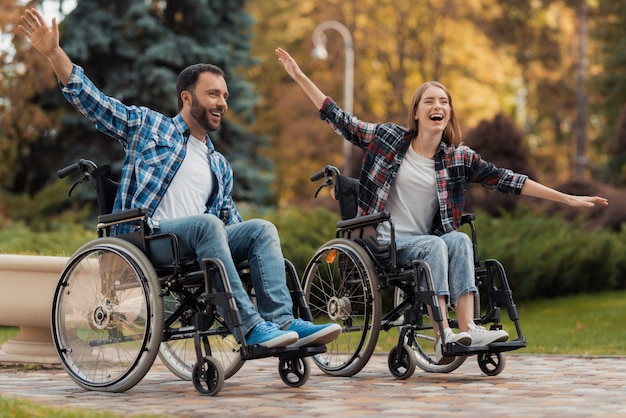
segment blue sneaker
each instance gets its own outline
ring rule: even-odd
[[[301,347],[321,345],[327,344],[335,340],[342,333],[342,328],[339,324],[333,323],[318,325],[299,319],[293,319],[287,331],[294,331],[298,334],[299,338],[293,347]]]
[[[294,343],[298,340],[298,334],[295,332],[281,330],[278,325],[268,321],[264,322],[261,322],[252,329],[246,338],[247,345],[258,345],[269,348],[280,347],[284,347]]]

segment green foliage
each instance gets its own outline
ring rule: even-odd
[[[89,202],[95,199],[87,187],[79,187],[74,191],[72,201],[67,196],[71,183],[67,180],[58,180],[48,185],[31,197],[25,194],[13,194],[0,189],[0,197],[2,198],[3,210],[6,214],[7,221],[3,222],[0,219],[0,227],[4,223],[10,223],[8,219],[18,224],[28,225],[30,229],[36,232],[56,229],[60,225],[72,223],[86,224],[88,219],[93,215],[93,206]]]
[[[497,259],[503,264],[516,301],[549,298],[558,296],[598,292],[626,288],[626,228],[617,233],[606,229],[589,229],[581,220],[569,222],[557,216],[542,215],[523,206],[513,213],[493,217],[478,211],[476,223],[480,259]],[[301,275],[316,250],[325,242],[334,237],[338,215],[326,209],[306,209],[292,207],[280,212],[271,211],[246,217],[262,217],[275,223],[279,231],[285,257],[292,260]],[[469,233],[469,228],[463,227],[463,231]]]
[[[621,289],[626,289],[626,227],[617,233],[606,229],[590,229],[580,220],[569,223],[560,217],[542,215],[523,206],[513,213],[494,217],[478,211],[476,223],[480,259],[496,259],[503,264],[516,301],[521,301]],[[276,225],[280,235],[284,256],[293,262],[300,276],[304,273],[307,264],[319,247],[335,236],[335,223],[340,219],[336,213],[327,209],[291,207],[285,210],[256,213],[250,210],[244,211],[246,219],[257,217],[267,219]],[[94,228],[84,222],[82,212],[71,216],[71,212],[66,212],[49,224],[34,230],[24,222],[9,223],[0,230],[0,253],[16,253],[52,255],[70,255],[81,245],[87,241],[95,238]]]
[[[93,189],[85,185],[78,187],[72,191],[72,199],[67,196],[72,184],[69,179],[54,181],[31,197],[25,194],[12,194],[0,189],[0,253],[27,254],[69,256],[80,246],[89,240],[96,237],[94,221],[96,209],[92,203],[95,199]]]
[[[50,225],[46,230],[35,231],[23,223],[15,223],[0,229],[0,253],[7,254],[25,254],[59,256],[69,256],[83,244],[92,239],[96,238],[95,228],[88,228],[82,225],[72,224],[58,224],[55,226]]]
[[[617,233],[602,229],[589,229],[580,221],[570,223],[559,217],[542,216],[525,208],[520,208],[516,212],[504,214],[497,219],[478,213],[477,220],[479,256],[483,258],[497,259],[503,264],[512,287],[515,300],[523,300],[626,288],[626,228]]]

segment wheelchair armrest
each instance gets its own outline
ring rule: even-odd
[[[148,211],[144,208],[135,208],[129,210],[102,215],[98,216],[98,223],[109,224],[127,220],[139,218],[144,216]]]
[[[373,214],[362,216],[346,220],[340,221],[335,224],[338,229],[348,229],[357,227],[364,227],[379,224],[390,219],[390,214],[387,212],[381,212]]]
[[[461,225],[468,224],[475,220],[476,218],[474,214],[472,213],[466,213],[461,216],[461,221],[460,223]]]

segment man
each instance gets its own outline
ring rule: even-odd
[[[114,212],[140,207],[147,209],[154,231],[174,233],[178,237],[181,256],[202,258],[216,257],[223,262],[241,315],[243,332],[249,345],[258,344],[266,347],[303,346],[326,344],[338,337],[342,328],[336,324],[316,325],[293,317],[291,297],[285,281],[284,260],[277,231],[273,224],[259,219],[243,221],[232,199],[232,169],[227,160],[215,150],[208,133],[217,130],[227,109],[228,90],[223,71],[212,64],[198,64],[187,67],[178,75],[177,86],[179,112],[173,119],[145,107],[127,106],[99,91],[85,75],[82,68],[74,64],[60,46],[56,18],[48,28],[42,15],[34,8],[22,14],[20,28],[39,52],[47,58],[59,81],[66,99],[84,116],[95,123],[97,129],[118,140],[126,152],[119,189],[115,201]],[[235,265],[248,259],[258,307],[257,311],[244,290]],[[133,226],[125,225],[115,230],[116,234],[129,232]]]

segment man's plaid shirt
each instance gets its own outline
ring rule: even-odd
[[[363,122],[352,116],[340,108],[331,98],[327,97],[320,111],[320,117],[331,125],[338,134],[364,150],[363,162],[360,177],[360,184],[358,216],[384,211],[391,187],[410,144],[407,138],[407,129],[391,123],[379,124]],[[465,203],[465,192],[468,183],[478,183],[487,188],[506,193],[520,194],[527,176],[515,173],[507,169],[502,169],[481,159],[480,155],[467,146],[452,147],[442,141],[439,150],[435,156],[435,166],[439,211],[433,222],[431,234],[439,235],[458,230]]]
[[[145,107],[127,106],[116,99],[105,95],[86,77],[82,68],[75,65],[67,85],[62,87],[62,91],[68,101],[84,116],[93,122],[98,130],[118,140],[124,148],[126,154],[113,211],[117,212],[134,208],[145,208],[152,215],[185,157],[187,141],[190,135],[189,129],[180,115],[170,118]],[[215,178],[216,187],[206,206],[205,213],[211,213],[223,219],[226,224],[230,224],[243,221],[232,200],[233,173],[230,165],[223,155],[216,151],[208,135],[205,138],[209,152],[209,164]],[[116,234],[130,232],[134,226],[127,224],[117,228]]]

